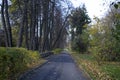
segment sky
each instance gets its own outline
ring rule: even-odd
[[[112,2],[117,0],[69,0],[73,3],[74,7],[78,7],[82,4],[80,3],[84,3],[88,12],[88,14],[92,20],[94,17],[94,16],[100,18],[104,17],[105,14],[108,9],[109,5],[108,7],[108,4],[103,5],[103,4],[105,1],[108,2],[112,1]],[[1,0],[0,0],[0,4],[1,2]],[[118,0],[118,1],[119,1],[120,0]]]
[[[72,3],[72,2],[74,7],[77,7],[81,5],[81,3],[84,3],[88,12],[88,14],[92,20],[93,19],[95,15],[95,17],[101,18],[104,17],[104,16],[109,7],[108,4],[104,4],[104,3],[106,1],[106,2],[115,1],[115,0],[71,0]],[[104,4],[104,5],[103,4]]]

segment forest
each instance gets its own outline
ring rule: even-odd
[[[120,78],[119,76],[120,72],[120,2],[117,0],[109,3],[109,9],[106,13],[103,18],[99,18],[95,16],[94,15],[94,19],[91,19],[88,14],[85,4],[81,4],[79,7],[75,8],[72,3],[71,0],[1,0],[0,5],[0,80],[17,80],[19,76],[25,72],[26,71],[34,67],[44,63],[46,60],[41,57],[40,54],[43,54],[47,52],[54,52],[55,55],[60,53],[61,51],[65,50],[69,51],[71,56],[75,59],[77,64],[82,66],[84,70],[88,73],[93,80],[119,80]],[[104,4],[108,4],[106,1]]]
[[[4,37],[3,44],[1,42],[1,46],[12,47],[24,47],[28,49],[29,50],[37,50],[40,52],[47,50],[51,50],[55,48],[58,48],[62,46],[66,46],[62,43],[64,43],[67,33],[67,22],[68,14],[70,10],[70,2],[68,1],[62,1],[48,0],[44,1],[40,0],[33,1],[35,0],[11,0],[10,2],[7,0],[3,0],[1,6],[1,14],[2,30],[3,28],[5,33]],[[61,7],[61,3],[64,2],[66,6]],[[61,35],[64,35],[64,37],[62,36],[61,38]],[[5,43],[4,45],[4,41],[5,39]],[[60,45],[60,41],[62,42]]]
[[[84,7],[84,6],[81,8],[77,8],[74,10],[73,10],[69,20],[70,21],[71,29],[70,34],[71,32],[71,46],[70,46],[73,51],[73,54],[72,54],[75,58],[77,63],[83,67],[92,78],[94,80],[118,80],[120,79],[119,75],[120,69],[120,32],[120,2],[116,2],[118,1],[114,2],[111,2],[110,6],[109,4],[109,9],[106,13],[106,15],[102,18],[94,17],[94,20],[95,22],[91,24],[88,24],[91,22],[86,10]]]

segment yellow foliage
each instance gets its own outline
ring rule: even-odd
[[[0,79],[3,80],[7,80],[11,79],[14,80],[16,78],[22,73],[29,68],[30,65],[33,65],[39,62],[40,56],[38,52],[34,51],[29,51],[23,48],[8,48],[0,47]]]
[[[63,49],[57,48],[53,50],[54,54],[59,54],[62,50],[63,52]]]

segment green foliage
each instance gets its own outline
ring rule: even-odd
[[[89,24],[91,21],[88,15],[84,4],[82,7],[79,7],[77,8],[72,11],[71,12],[71,16],[70,14],[69,20],[71,27],[71,38],[72,38],[71,42],[72,40],[71,45],[72,49],[80,52],[81,50],[83,52],[87,50],[88,38],[89,35],[88,34],[86,28],[87,30],[88,25],[86,24]]]
[[[38,62],[40,58],[40,56],[38,52],[29,51],[23,48],[6,48],[0,47],[0,79],[3,80],[7,80],[11,79],[13,80],[15,79],[22,73],[27,69],[30,67],[28,66],[34,64]]]
[[[88,25],[82,26],[82,28],[79,27],[81,26],[73,25],[73,24],[71,25],[73,30],[71,30],[72,32],[72,34],[74,33],[74,35],[73,35],[70,36],[75,36],[71,38],[75,40],[72,40],[72,49],[75,50],[76,50],[83,53],[85,51],[92,53],[98,62],[99,64],[101,60],[106,61],[120,61],[120,46],[119,48],[120,44],[120,17],[119,10],[118,8],[119,8],[119,1],[118,3],[114,3],[116,7],[118,7],[117,9],[113,8],[112,9],[103,19],[100,19],[96,17],[93,19],[96,21],[93,25],[89,26]],[[83,31],[81,32],[83,33],[77,32],[77,27],[78,27]],[[78,18],[74,17],[73,20],[75,21],[77,20],[74,20]],[[83,24],[78,21],[79,23],[78,25]],[[75,14],[74,12],[75,16],[77,16],[76,12]],[[74,22],[74,24],[77,24],[77,23]],[[73,23],[72,20],[71,23]]]
[[[18,26],[12,26],[12,32],[13,42],[13,46],[16,46],[17,45],[17,41],[18,37],[17,39],[18,33]],[[24,44],[25,44],[25,43],[24,42]]]
[[[114,79],[112,80],[119,80],[120,78],[119,73],[120,75],[120,68],[119,64],[113,62],[113,63],[110,64],[110,63],[105,64],[101,66],[103,71],[104,71]]]
[[[89,37],[88,30],[87,29],[82,31],[84,32],[75,39],[74,40],[72,43],[72,49],[77,51],[80,52],[86,52],[88,48],[89,42]]]
[[[9,0],[11,1],[11,5],[8,7],[10,7],[9,10],[10,13],[16,13],[17,11],[18,10],[23,7],[23,0]],[[19,5],[20,5],[20,6],[19,7]],[[22,6],[21,7],[21,5],[22,5]]]
[[[63,49],[57,48],[53,50],[51,50],[55,53],[53,54],[57,54],[62,53],[60,52],[64,50]]]
[[[117,3],[113,2],[112,5],[114,5],[114,6],[117,10],[120,6],[120,2],[115,2]]]
[[[96,20],[97,22],[96,24],[92,26],[89,30],[90,38],[90,43],[89,41],[90,45],[89,50],[96,58],[98,62],[102,60],[109,61],[116,61],[120,60],[120,47],[119,49],[120,44],[117,40],[113,35],[113,31],[112,33],[113,29],[112,31],[113,28],[109,28],[111,27],[105,24],[101,21],[100,20]],[[117,33],[116,35],[119,36],[118,32],[116,32],[120,29],[117,29],[118,30],[114,32],[114,34]],[[116,28],[117,28],[116,26],[115,30]]]
[[[117,10],[118,9],[118,5],[116,4],[114,4],[114,6]]]
[[[116,39],[116,40],[120,41],[120,22],[120,18],[118,18],[119,20],[116,22],[115,27],[116,28],[112,29],[113,33],[113,35]],[[120,14],[119,15],[120,17]]]
[[[86,27],[84,27],[85,24],[89,24],[91,21],[88,15],[84,4],[82,7],[79,7],[71,11],[71,14],[69,18],[69,21],[71,25],[71,29],[73,29],[75,33],[76,35],[74,36],[80,35],[78,34],[82,34],[82,30]],[[74,30],[74,29],[75,29],[76,30]]]

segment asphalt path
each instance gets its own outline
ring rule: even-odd
[[[86,74],[80,69],[78,67],[75,63],[71,56],[67,53],[69,52],[64,52],[66,51],[62,52],[61,54],[51,56],[48,58],[46,59],[48,60],[45,64],[38,68],[32,71],[32,73],[31,73],[20,80],[90,80],[90,78],[86,76]]]

